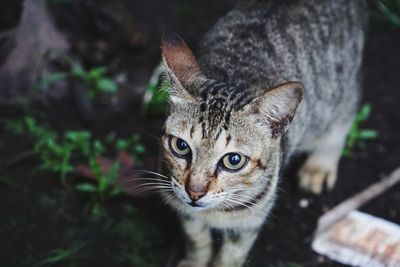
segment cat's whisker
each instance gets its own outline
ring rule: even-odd
[[[166,204],[169,204],[172,200],[176,198],[175,194],[173,193],[169,195],[168,198],[164,199],[164,203]]]
[[[263,207],[253,202],[248,201],[244,200],[237,200],[240,202],[249,206],[250,206],[256,210],[260,212],[262,212],[263,211]]]
[[[257,213],[258,212],[255,208],[254,210],[254,207],[248,205],[240,201],[230,198],[226,198],[225,200],[229,202],[230,202],[234,203],[240,206],[243,206]]]
[[[138,193],[143,191],[154,190],[159,190],[164,189],[173,191],[173,185],[169,183],[166,183],[158,181],[150,180],[152,182],[149,182],[132,186],[126,191],[132,194]]]
[[[148,170],[134,170],[131,172],[129,173],[135,173],[140,172],[147,173],[159,176],[165,178],[169,178],[165,175],[161,174],[160,173]]]
[[[261,213],[263,209],[262,208],[262,207],[255,203],[245,200],[241,200],[236,198],[228,197],[227,200],[250,209],[253,211],[258,212],[256,213]]]
[[[254,198],[253,196],[249,196],[235,193],[231,193],[228,195],[239,197],[244,199],[253,200]]]
[[[171,188],[171,189],[173,188],[172,185],[163,184],[151,182],[150,183],[146,183],[137,185],[137,186],[135,187],[140,188],[148,186],[155,186],[162,187]]]
[[[229,203],[222,202],[222,205],[228,209],[230,211],[232,211],[234,207],[233,206],[228,204]]]
[[[261,210],[263,210],[263,207],[262,206],[258,204],[253,202],[254,200],[253,198],[245,196],[238,195],[234,195],[238,201],[243,201],[243,202],[256,207],[260,209]]]
[[[146,184],[145,184],[137,186],[132,186],[132,188],[134,188],[138,189],[138,190],[142,188],[151,187],[155,188],[157,187],[162,188],[160,187],[167,188],[171,188],[172,190],[172,186],[166,185],[162,185],[155,183],[148,183]]]
[[[164,187],[156,187],[153,186],[149,187],[138,188],[135,190],[131,190],[133,191],[128,190],[128,193],[134,195],[134,194],[138,194],[149,191],[153,191],[151,190],[158,192],[165,191],[169,191],[173,192],[173,190],[172,188]]]
[[[235,192],[239,191],[248,190],[252,190],[258,188],[255,186],[253,187],[243,187],[229,188],[229,191],[226,192],[228,193],[232,191],[237,191]]]
[[[163,180],[158,178],[144,177],[139,177],[141,178],[136,178],[126,179],[120,182],[123,184],[135,181],[147,180],[152,181],[157,181],[161,183],[170,184],[170,182],[166,180]]]

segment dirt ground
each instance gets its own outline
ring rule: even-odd
[[[53,176],[38,169],[38,159],[29,158],[9,167],[0,169],[0,267],[49,266],[166,266],[173,247],[180,247],[179,224],[173,212],[160,202],[156,195],[138,198],[122,196],[105,203],[106,216],[95,218],[88,212],[89,197],[75,191],[71,185],[62,187]],[[296,187],[295,172],[302,159],[296,159],[282,178],[279,197],[276,205],[249,257],[248,266],[260,267],[271,266],[343,266],[313,252],[310,246],[318,218],[326,211],[385,176],[400,165],[400,105],[400,87],[398,81],[400,70],[400,29],[386,23],[373,21],[370,26],[364,55],[364,92],[362,103],[370,103],[372,107],[371,116],[363,127],[377,130],[379,135],[351,157],[342,159],[340,163],[338,183],[333,191],[317,196],[300,192]],[[135,32],[139,31],[145,34],[144,41],[127,41],[126,37],[118,35],[119,41],[111,42],[105,56],[93,60],[91,50],[96,48],[83,45],[94,41],[114,39],[103,35],[109,30],[88,36],[84,32],[93,32],[91,25],[97,23],[85,15],[85,11],[76,12],[77,6],[56,6],[51,9],[56,18],[57,25],[67,34],[72,43],[72,52],[88,66],[118,62],[114,72],[123,71],[127,72],[127,84],[132,87],[130,102],[124,108],[100,121],[91,124],[81,118],[71,109],[69,99],[53,99],[44,105],[34,105],[36,115],[58,130],[88,128],[100,137],[114,130],[118,135],[126,136],[133,132],[139,132],[147,149],[142,159],[146,168],[156,168],[158,146],[153,137],[158,137],[163,120],[163,115],[142,115],[140,106],[142,93],[152,71],[159,61],[159,36],[164,29],[172,29],[180,34],[194,50],[202,35],[217,19],[233,6],[229,1],[177,1],[153,1],[129,2],[127,10],[135,17]],[[362,207],[361,210],[400,224],[400,185],[397,185],[376,199]],[[0,159],[4,161],[32,147],[29,141],[0,130]],[[23,113],[20,108],[1,107],[0,119],[15,117]],[[62,261],[53,261],[56,254],[55,250],[71,254]],[[305,199],[310,204],[305,208],[300,207],[299,202]],[[77,14],[77,19],[71,19],[68,12]],[[82,19],[87,23],[79,28]]]

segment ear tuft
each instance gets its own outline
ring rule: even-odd
[[[303,87],[301,83],[295,82],[288,82],[278,86],[259,97],[255,99],[253,105],[253,110],[258,110],[263,119],[267,121],[271,130],[271,134],[274,139],[282,135],[288,128],[303,97]]]
[[[204,77],[191,50],[181,38],[177,34],[169,32],[164,32],[161,42],[162,57],[164,62],[166,66],[184,88],[190,87],[190,86],[196,79],[200,77]]]
[[[184,41],[182,40],[180,36],[173,32],[167,31],[166,30],[163,34],[161,42],[162,45],[160,46],[165,47],[169,45],[176,46],[185,45]]]

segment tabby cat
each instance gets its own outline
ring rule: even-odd
[[[335,183],[339,158],[359,100],[361,66],[366,12],[364,0],[276,0],[272,1],[253,1],[240,5],[218,21],[206,35],[200,46],[200,53],[197,61],[189,48],[178,35],[170,33],[164,34],[161,46],[165,72],[164,77],[169,86],[170,105],[162,136],[162,170],[168,179],[169,191],[162,192],[162,196],[180,214],[186,238],[186,256],[178,265],[195,267],[210,266],[242,266],[254,242],[274,203],[280,173],[295,153],[308,152],[309,156],[299,173],[299,187],[319,194],[324,187],[331,189]],[[218,230],[222,235],[223,241],[217,252],[213,250],[214,246],[210,230]]]

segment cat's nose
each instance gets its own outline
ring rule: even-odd
[[[194,202],[198,200],[205,195],[206,195],[207,192],[205,191],[197,191],[193,190],[189,187],[187,187],[185,188],[187,193],[192,201]]]

